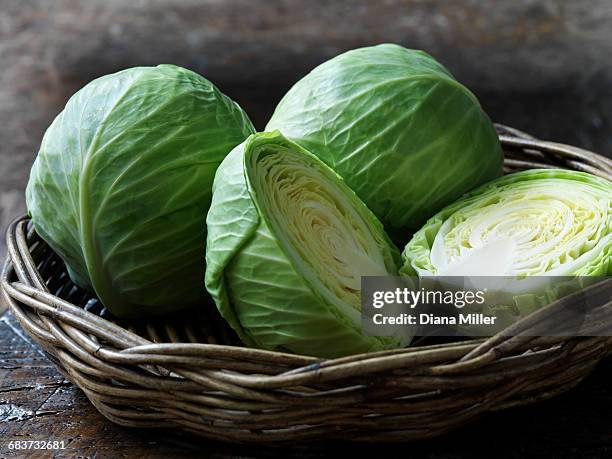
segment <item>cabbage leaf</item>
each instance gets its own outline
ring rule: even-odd
[[[503,158],[500,144],[494,128],[475,96],[432,57],[421,51],[410,50],[392,43],[348,51],[320,65],[295,84],[279,103],[265,129],[276,129],[317,156],[338,173],[383,223],[390,235],[404,243],[407,232],[416,230],[433,214],[471,189],[501,175]]]

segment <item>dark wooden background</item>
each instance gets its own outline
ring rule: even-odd
[[[243,106],[261,129],[282,94],[313,66],[347,49],[385,41],[428,50],[474,91],[494,120],[520,128],[540,137],[571,143],[612,157],[612,2],[608,0],[371,0],[139,0],[0,0],[0,229],[24,209],[23,190],[43,132],[71,94],[93,78],[131,66],[175,63],[202,73]],[[222,447],[206,443],[179,449],[169,446],[170,435],[137,435],[103,421],[74,387],[64,381],[37,349],[29,345],[10,316],[0,318],[0,459],[6,455],[1,443],[11,436],[64,435],[71,440],[71,453],[108,458],[121,451],[132,457],[187,457],[196,452],[254,455],[273,451]],[[481,454],[511,457],[542,456],[561,457],[610,457],[612,397],[610,389],[612,365],[609,359],[585,384],[569,395],[534,407],[497,414],[444,439],[389,449],[386,454],[438,458],[470,457]],[[322,452],[312,448],[292,452],[305,458]],[[378,449],[342,449],[340,453],[377,453]],[[4,258],[4,241],[0,237],[0,259]]]

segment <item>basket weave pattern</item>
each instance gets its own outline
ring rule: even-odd
[[[114,321],[95,299],[72,285],[61,260],[35,233],[25,216],[12,223],[7,233],[8,256],[0,280],[9,307],[27,333],[36,339],[69,380],[78,386],[105,417],[123,426],[179,429],[223,441],[258,443],[336,439],[360,441],[403,441],[437,436],[482,414],[551,397],[578,384],[612,348],[610,337],[534,337],[529,333],[542,317],[553,317],[559,301],[514,325],[513,336],[501,334],[491,338],[415,347],[326,360],[242,347],[213,309],[175,321],[133,325]],[[540,167],[559,167],[586,171],[612,180],[612,160],[574,147],[537,140],[514,129],[497,126],[505,153],[505,172]],[[601,314],[600,325],[611,326],[612,314]],[[601,306],[610,310],[612,302]]]

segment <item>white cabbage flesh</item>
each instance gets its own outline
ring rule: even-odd
[[[370,229],[353,205],[340,190],[323,181],[319,171],[312,167],[312,159],[285,151],[272,151],[258,161],[255,186],[270,219],[270,224],[277,229],[277,235],[285,241],[285,246],[293,255],[328,292],[338,300],[360,311],[361,276],[382,276],[389,275],[382,252]]]
[[[610,198],[588,184],[560,179],[551,179],[534,182],[522,182],[517,186],[501,190],[484,201],[474,201],[460,209],[445,221],[435,237],[431,253],[431,264],[436,275],[443,276],[485,276],[572,275],[582,266],[597,257],[612,240],[608,227],[610,207]]]

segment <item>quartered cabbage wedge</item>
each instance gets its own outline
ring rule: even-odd
[[[512,304],[506,304],[507,320],[520,318],[553,298],[548,293],[540,299],[526,297],[527,293],[544,293],[539,287],[547,285],[542,276],[612,276],[612,182],[583,172],[551,169],[534,169],[505,176],[480,187],[431,218],[414,236],[404,249],[402,274],[424,277],[433,276],[463,276],[470,277],[487,276],[510,277],[516,281],[499,284],[502,291],[508,287],[516,294]],[[494,292],[489,292],[489,298],[495,299]],[[503,307],[496,304],[498,315]]]
[[[66,263],[71,279],[78,285],[95,293],[109,310],[121,317],[147,316],[165,313],[206,301],[206,294],[201,281],[204,273],[205,213],[210,203],[214,176],[217,167],[229,151],[255,131],[243,110],[209,81],[191,71],[171,65],[161,66],[132,68],[94,80],[73,96],[45,133],[38,156],[32,168],[26,194],[28,209],[37,232]]]
[[[408,232],[419,229],[429,217],[471,189],[501,175],[503,159],[501,147],[493,125],[473,94],[453,77],[448,70],[426,53],[392,44],[383,44],[349,51],[320,65],[295,84],[281,100],[267,126],[267,130],[276,129],[314,154],[339,174],[381,221],[393,239],[405,243]]]
[[[221,313],[246,344],[270,350],[279,350],[322,357],[335,357],[408,344],[409,338],[364,336],[361,331],[360,296],[361,275],[397,275],[399,253],[389,240],[378,220],[334,172],[312,155],[277,132],[254,134],[229,154],[218,169],[213,187],[213,201],[207,218],[206,285]]]

